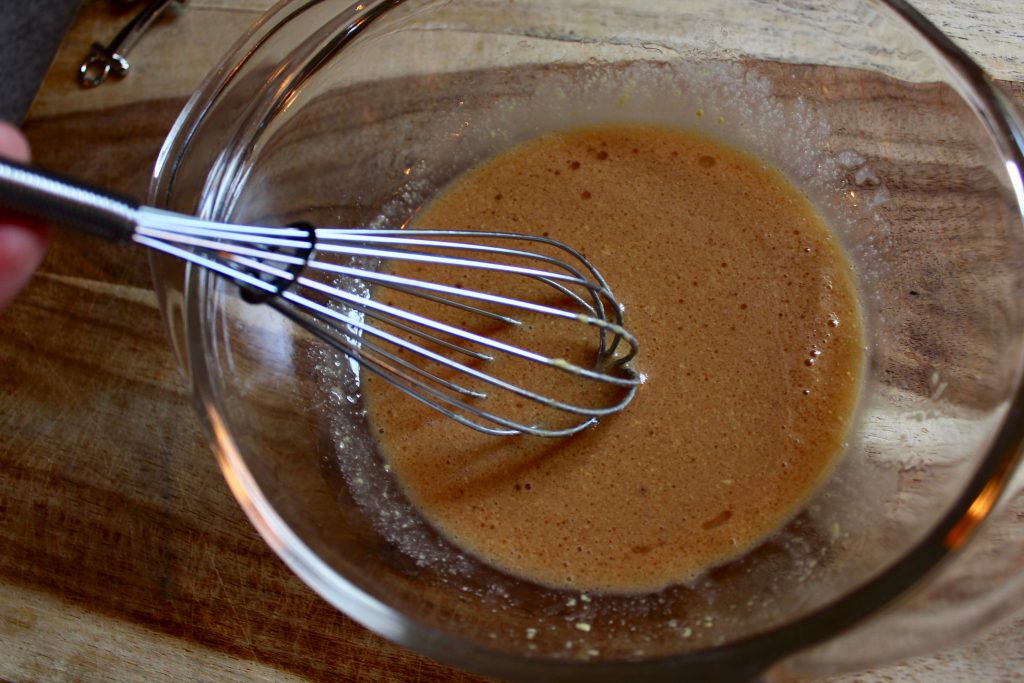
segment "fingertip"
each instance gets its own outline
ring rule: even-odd
[[[0,156],[8,158],[16,161],[27,162],[30,160],[30,148],[27,140],[19,129],[8,123],[0,121]]]
[[[47,231],[40,225],[20,225],[0,224],[0,309],[4,308],[23,288],[43,259],[48,241]]]
[[[7,221],[18,221],[0,223],[0,309],[4,308],[26,284],[44,257],[48,241],[48,232],[44,226],[30,220],[20,220],[7,215]],[[0,121],[0,156],[17,161],[26,162],[30,160],[30,151],[28,141],[19,129],[8,123]]]

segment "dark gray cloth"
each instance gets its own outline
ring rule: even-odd
[[[0,118],[18,123],[23,119],[56,52],[73,19],[80,0],[0,0]]]

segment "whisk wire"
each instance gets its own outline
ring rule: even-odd
[[[298,282],[305,286],[358,306],[389,314],[399,319],[409,321],[437,331],[446,333],[523,359],[549,365],[549,358],[534,352],[488,337],[398,308],[369,299],[362,298],[333,286],[300,276]],[[408,349],[424,356],[425,349],[412,344]],[[459,369],[471,370],[462,365]],[[438,359],[431,355],[432,360]],[[451,359],[445,359],[446,364]],[[389,341],[396,339],[392,337]]]
[[[497,436],[524,434],[547,437],[569,436],[591,426],[597,422],[597,416],[592,416],[572,426],[561,428],[549,428],[505,418],[453,397],[365,353],[365,349],[375,349],[375,345],[362,340],[358,345],[348,340],[334,339],[332,345],[339,349],[346,348],[345,353],[365,368],[400,390],[459,423],[485,433]],[[317,336],[322,336],[310,320],[303,318],[287,307],[280,307],[274,299],[271,304],[288,317]],[[444,386],[447,382],[412,364],[406,364],[389,352],[381,352],[386,359],[394,361]],[[486,394],[482,394],[457,386],[455,390],[459,393],[478,398],[486,398]],[[633,398],[632,394],[617,405],[606,409],[608,415],[621,409]],[[475,420],[467,418],[466,413],[479,419]],[[497,424],[505,428],[499,429],[490,424]]]
[[[258,257],[264,260],[281,262],[296,266],[305,266],[305,259],[282,252],[277,252],[267,249],[260,249],[237,244],[225,243],[220,241],[196,237],[189,235],[177,235],[160,231],[153,231],[145,234],[156,239],[221,253],[242,256]],[[278,240],[273,246],[286,246],[290,248],[297,248],[296,243],[282,240]]]
[[[269,294],[275,294],[280,290],[276,285],[264,281],[236,268],[231,267],[213,258],[209,258],[196,252],[181,248],[171,244],[143,236],[135,236],[132,240],[141,245],[171,255],[215,272],[238,284],[255,288]]]
[[[426,357],[437,363],[477,379],[498,388],[551,408],[575,414],[596,417],[616,412],[619,408],[590,408],[563,402],[529,390],[416,345],[365,323],[323,306],[287,290],[281,296],[287,300],[314,311],[325,318],[333,319]],[[524,432],[541,434],[552,431],[494,415],[465,402],[446,395],[431,386],[409,377],[376,359],[369,357],[355,342],[353,333],[336,328],[346,339],[344,347],[358,352],[362,362],[374,364],[411,383],[434,398],[496,423]],[[434,381],[445,381],[432,374],[418,368],[422,375]],[[417,394],[407,385],[391,382],[408,393]],[[568,434],[584,425],[576,425],[563,433]],[[395,358],[389,351],[381,354],[390,359]],[[318,336],[324,337],[321,331]]]
[[[454,300],[434,295],[428,292],[391,283],[388,287],[394,291],[419,297],[425,300],[484,317],[512,326],[521,326],[523,321],[478,307],[473,306]]]
[[[568,319],[576,318],[576,314],[552,307],[475,290],[466,289],[359,268],[334,264],[327,264],[314,259],[308,266],[311,268],[353,277],[384,286],[396,284],[402,287],[443,293],[490,303]],[[577,280],[573,283],[585,287],[595,294],[608,294],[604,290],[584,280]],[[516,272],[516,274],[530,275],[526,273]]]
[[[151,228],[139,227],[136,234],[167,240],[182,244],[190,244],[207,248],[215,249],[227,247],[232,248],[240,248],[245,244],[253,244],[258,245],[260,251],[266,254],[274,254],[283,255],[283,252],[275,252],[272,248],[301,249],[308,249],[314,245],[308,238],[304,240],[289,237],[279,236],[249,235],[240,233],[231,235],[231,242],[224,242],[224,233],[218,231],[202,229],[193,229],[186,231],[178,231],[159,228]]]
[[[471,251],[493,256],[512,257],[539,261],[567,271],[573,283],[586,285],[589,281],[581,272],[565,261],[545,254],[490,245],[424,239],[423,237],[408,238],[408,230],[401,231],[385,230],[375,231],[383,234],[375,234],[360,230],[323,229],[316,231],[319,236],[331,238],[343,243],[348,242],[386,244],[391,258],[399,258],[402,253],[417,254],[422,261],[439,262],[437,255],[427,252],[398,249],[404,246],[443,248],[456,251]],[[565,274],[559,274],[548,271],[529,271],[487,261],[466,260],[462,265],[495,270],[536,277],[583,305],[583,301],[576,293],[551,281],[555,277],[566,278]],[[607,284],[600,275],[579,252],[559,242],[547,238],[481,231],[472,233],[477,239],[487,238],[528,239],[563,250],[583,263],[598,282],[600,289],[608,290]],[[425,230],[416,230],[418,235],[429,236],[465,236],[465,232],[445,230]],[[345,246],[321,246],[322,251],[346,251]],[[448,265],[461,265],[453,260],[439,261]],[[621,311],[615,311],[621,323]],[[600,310],[600,298],[595,302]],[[605,315],[603,309],[595,315]],[[404,235],[398,238],[395,234]]]
[[[529,425],[522,425],[485,412],[472,405],[453,399],[396,369],[367,356],[363,352],[365,343],[357,344],[342,338],[324,335],[323,331],[310,319],[299,314],[291,307],[282,305],[278,299],[271,299],[269,305],[300,327],[329,343],[333,347],[355,361],[361,366],[408,395],[424,403],[433,409],[463,425],[494,436],[509,436],[525,433],[541,436],[568,436],[593,423],[593,417],[583,425],[561,430],[545,430]],[[506,429],[498,429],[486,423],[506,424]],[[462,412],[456,412],[445,404],[457,404]],[[484,421],[475,421],[465,416],[467,412]]]

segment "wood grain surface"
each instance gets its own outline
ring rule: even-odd
[[[299,581],[261,541],[231,496],[195,418],[168,345],[144,256],[130,247],[109,246],[61,232],[38,275],[16,303],[0,315],[0,680],[16,683],[35,681],[481,681],[381,640],[333,609]],[[73,75],[92,40],[108,41],[136,9],[126,3],[98,0],[85,3],[58,55],[24,125],[39,164],[135,196],[145,196],[157,151],[188,95],[230,44],[271,4],[268,0],[193,0],[182,13],[162,19],[133,51],[131,76],[90,91],[78,88]],[[1024,9],[1018,0],[931,0],[920,6],[1024,101]],[[959,650],[838,679],[844,681],[991,681],[1024,679],[1024,618],[1018,618]]]

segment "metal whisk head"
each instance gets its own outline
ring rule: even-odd
[[[369,373],[463,424],[492,435],[569,436],[626,406],[634,396],[641,379],[627,364],[637,352],[637,340],[622,327],[622,310],[603,278],[581,253],[555,240],[527,235],[469,231],[316,229],[303,223],[281,228],[227,225],[142,207],[132,240],[211,270],[238,284],[246,301],[265,303],[358,363]]]

